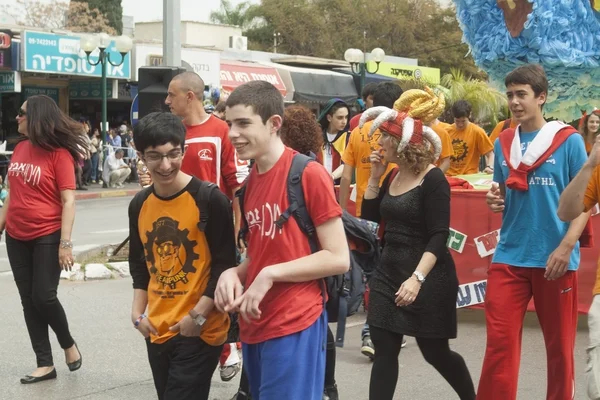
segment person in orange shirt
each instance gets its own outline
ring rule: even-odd
[[[494,156],[492,143],[484,130],[470,121],[471,111],[471,105],[467,101],[461,100],[455,103],[452,108],[452,112],[454,119],[454,124],[451,125],[448,131],[453,145],[454,154],[451,158],[450,167],[446,174],[450,176],[474,174],[479,173],[479,164],[481,155],[486,157],[486,166],[483,172],[490,174],[493,172]]]
[[[589,114],[585,113],[580,121],[579,127],[579,131],[583,137],[585,143],[586,151],[589,155],[595,140],[599,132],[600,124],[600,110],[595,110]]]
[[[450,166],[450,162],[451,158],[454,154],[452,142],[448,133],[447,129],[444,125],[449,125],[442,122],[437,119],[430,124],[430,126],[432,129],[439,137],[442,143],[442,148],[439,159],[436,161],[435,165],[442,170],[445,174],[448,170]]]
[[[179,118],[171,113],[155,112],[143,117],[134,128],[134,140],[139,156],[148,168],[153,184],[136,194],[129,206],[130,245],[129,262],[134,291],[131,319],[134,326],[146,340],[147,352],[156,390],[160,400],[188,399],[208,400],[212,376],[217,366],[230,324],[229,315],[214,308],[215,289],[221,273],[236,264],[236,252],[232,208],[228,197],[219,190],[217,186],[182,172],[181,168],[184,151],[186,128]]]
[[[589,212],[600,203],[600,149],[600,136],[596,136],[587,161],[576,176],[562,193],[560,199],[558,211],[559,218],[564,221],[572,221],[584,212]],[[589,337],[588,356],[588,365],[586,371],[587,388],[591,398],[596,399],[600,398],[600,259],[593,291],[594,296],[588,314]]]
[[[515,129],[518,125],[518,123],[512,117],[509,119],[507,119],[499,122],[493,130],[489,137],[490,140],[493,145],[499,136],[501,132],[507,129]]]

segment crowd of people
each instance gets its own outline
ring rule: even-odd
[[[342,218],[351,201],[356,204],[356,216],[380,225],[382,257],[369,280],[368,316],[361,334],[361,352],[373,360],[369,391],[370,400],[392,400],[399,377],[398,359],[407,336],[414,337],[424,359],[439,373],[461,400],[516,399],[523,319],[530,299],[534,300],[548,355],[547,400],[574,399],[574,351],[577,320],[577,274],[581,246],[588,246],[590,211],[600,200],[600,163],[599,112],[584,116],[580,131],[559,121],[547,122],[542,114],[549,86],[544,70],[538,65],[524,65],[507,74],[505,82],[511,118],[498,124],[491,137],[471,121],[471,105],[461,100],[452,105],[453,124],[438,120],[445,108],[444,97],[428,88],[403,91],[396,83],[388,82],[364,87],[365,112],[350,118],[351,107],[339,99],[331,99],[317,118],[304,106],[285,107],[281,93],[269,82],[255,81],[240,86],[210,114],[203,105],[204,81],[194,72],[185,72],[172,79],[165,102],[172,112],[155,112],[143,117],[134,128],[131,142],[147,171],[138,175],[142,188],[129,205],[130,245],[129,261],[134,293],[130,320],[145,341],[158,399],[208,399],[213,371],[219,366],[225,382],[241,371],[242,378],[235,399],[338,400],[335,376],[335,344],[326,309],[328,290],[322,280],[348,272],[351,257]],[[33,95],[23,105],[17,118],[22,140],[16,147],[8,171],[10,190],[0,214],[0,230],[6,230],[7,249],[38,368],[20,381],[26,384],[57,378],[48,337],[48,326],[56,333],[70,371],[81,368],[82,358],[56,294],[60,270],[73,266],[71,233],[74,216],[74,192],[87,164],[99,166],[103,149],[98,136],[63,114],[49,97]],[[458,286],[455,263],[446,245],[450,227],[450,185],[446,176],[461,176],[480,172],[491,173],[495,182],[485,198],[491,211],[503,213],[500,239],[489,270],[485,306],[487,345],[477,390],[463,357],[451,349],[449,340],[457,337],[456,299]],[[108,144],[116,149],[106,157],[101,179],[110,186],[119,187],[132,169],[124,161],[123,143],[114,131]],[[600,301],[594,300],[590,314],[591,357],[587,374],[591,393],[600,387]],[[292,214],[305,208],[315,229],[307,234]],[[292,198],[287,188],[289,179],[299,179],[305,198]],[[290,170],[300,155],[308,155],[301,175],[289,177]],[[339,197],[333,188],[339,182]]]

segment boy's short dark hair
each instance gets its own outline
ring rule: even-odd
[[[225,112],[226,108],[226,106],[225,102],[219,102],[215,108],[215,112],[219,112],[220,113]]]
[[[370,82],[365,85],[362,90],[361,95],[361,97],[365,102],[369,96],[373,96],[375,92],[377,85],[378,84],[374,82]]]
[[[135,144],[136,150],[142,153],[147,149],[151,147],[155,147],[170,143],[175,147],[179,146],[184,150],[186,129],[180,118],[168,112],[153,112],[140,119],[133,129],[133,139]]]
[[[538,97],[543,93],[548,93],[548,82],[545,71],[541,65],[535,64],[526,64],[516,68],[508,74],[505,79],[505,86],[507,87],[513,84],[530,85],[536,97]]]
[[[254,113],[260,116],[264,125],[273,115],[278,115],[283,119],[284,111],[284,102],[282,94],[271,83],[264,81],[253,81],[244,84],[236,88],[227,99],[226,106],[230,108],[239,105],[252,107]]]
[[[378,84],[375,88],[373,95],[373,107],[384,106],[389,108],[393,108],[394,102],[402,95],[403,91],[401,87],[397,84],[393,82],[383,82]]]
[[[458,100],[452,107],[452,114],[454,118],[468,118],[471,116],[472,108],[471,104],[468,101],[464,100]]]

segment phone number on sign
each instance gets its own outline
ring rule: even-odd
[[[29,44],[35,44],[47,46],[57,46],[57,41],[55,40],[45,39],[29,38],[28,41]]]

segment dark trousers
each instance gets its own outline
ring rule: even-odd
[[[74,341],[70,334],[66,315],[62,306],[57,297],[57,290],[61,270],[58,257],[60,234],[60,230],[55,233],[28,241],[21,241],[13,238],[7,234],[6,239],[7,251],[13,274],[20,296],[26,324],[34,352],[36,356],[38,367],[54,366],[48,328],[49,325],[55,333],[61,347],[66,350],[74,345]]]
[[[399,375],[399,365],[398,358],[403,340],[403,335],[392,332],[378,327],[370,326],[372,340],[376,350],[371,375],[369,395],[369,400],[392,400],[394,395]],[[417,338],[417,344],[426,362],[433,366],[452,387],[461,400],[475,400],[475,389],[468,369],[463,358],[457,353],[450,350],[448,339]]]
[[[198,337],[188,337],[177,335],[161,344],[150,343],[150,339],[146,339],[149,360],[159,400],[208,400],[212,376],[217,366],[223,346],[211,346]]]

